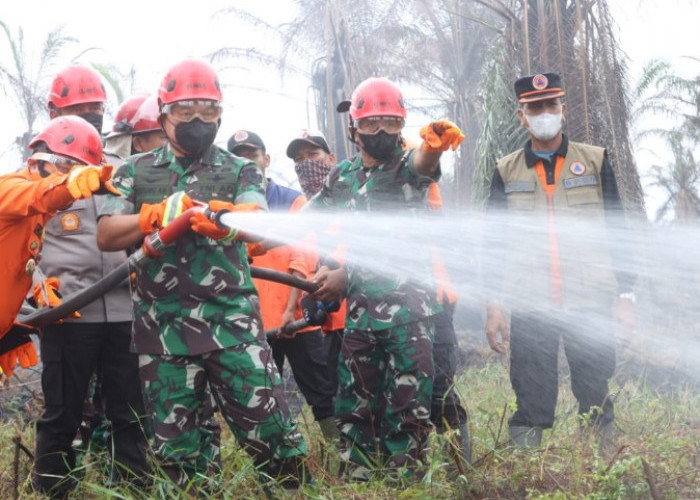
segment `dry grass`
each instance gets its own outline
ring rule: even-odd
[[[700,498],[700,397],[696,387],[665,385],[663,391],[655,390],[645,381],[627,376],[614,381],[617,435],[615,451],[609,456],[599,457],[594,441],[580,430],[574,400],[565,379],[562,383],[555,427],[545,435],[542,448],[531,451],[514,451],[507,447],[507,418],[512,412],[514,401],[505,366],[497,360],[492,360],[482,368],[467,370],[459,376],[458,388],[468,406],[473,443],[474,464],[464,476],[448,476],[451,461],[446,437],[434,434],[431,438],[430,460],[426,476],[420,484],[398,485],[381,479],[365,484],[346,484],[336,478],[337,456],[335,450],[322,447],[319,431],[306,407],[298,419],[310,449],[310,465],[315,478],[315,485],[298,494],[298,498],[371,500],[472,498],[477,499],[685,499]],[[16,463],[17,449],[12,442],[15,438],[32,450],[34,435],[33,426],[20,419],[0,423],[0,498],[13,499],[15,492],[15,463],[17,467],[19,499],[39,499],[39,495],[31,492],[27,479],[32,461],[21,451]],[[263,498],[250,461],[235,448],[230,433],[225,431],[222,450],[224,467],[214,498]],[[177,494],[168,491],[166,482],[156,478],[156,486],[149,492],[134,493],[120,488],[108,489],[97,465],[88,463],[84,470],[85,478],[71,498],[103,499],[150,498],[179,498]]]

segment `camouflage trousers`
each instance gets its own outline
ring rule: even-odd
[[[140,373],[147,412],[152,415],[154,435],[154,451],[165,473],[182,488],[191,479],[218,473],[220,459],[217,427],[211,425],[213,409],[211,394],[239,444],[252,456],[256,465],[266,472],[272,462],[306,455],[306,445],[291,416],[282,392],[281,383],[269,346],[256,343],[248,343],[196,356],[179,356],[143,354],[139,356]]]
[[[338,372],[340,389],[336,401],[336,417],[341,433],[341,460],[351,467],[371,468],[385,465],[391,468],[415,466],[417,461],[423,461],[428,435],[431,429],[430,415],[433,369],[432,352],[433,322],[426,320],[411,323],[380,331],[347,330],[342,340]]]

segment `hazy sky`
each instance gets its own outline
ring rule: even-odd
[[[261,29],[247,25],[231,14],[213,14],[231,5],[245,9],[275,25],[292,19],[297,13],[292,0],[206,0],[199,2],[184,2],[180,0],[124,0],[99,4],[80,0],[25,0],[5,6],[0,16],[16,37],[18,27],[23,26],[27,51],[37,57],[47,31],[64,24],[66,34],[79,39],[79,43],[70,45],[61,53],[65,58],[55,69],[59,69],[84,48],[96,47],[78,59],[83,62],[101,62],[114,64],[123,72],[135,67],[137,82],[136,91],[155,91],[169,66],[187,56],[202,56],[224,46],[245,46],[276,47],[273,37]],[[290,179],[294,177],[292,166],[284,152],[289,141],[303,128],[309,125],[314,126],[315,113],[307,103],[311,97],[306,79],[289,73],[283,82],[273,68],[253,67],[252,63],[235,62],[221,74],[222,80],[231,84],[224,89],[225,111],[217,142],[222,143],[238,128],[248,128],[261,134],[273,159],[272,175]],[[620,43],[630,58],[630,74],[632,81],[636,79],[644,62],[654,57],[669,58],[677,67],[690,64],[679,57],[687,54],[700,57],[700,45],[697,41],[696,25],[700,16],[700,2],[695,0],[608,0],[620,31]],[[14,104],[0,98],[5,118],[0,124],[0,173],[17,168],[17,153],[8,152],[21,124]],[[5,38],[0,41],[0,60],[7,66],[10,55]],[[643,172],[653,160],[643,156],[637,159]],[[420,123],[412,123],[409,116],[410,134],[414,134]],[[697,63],[689,69],[697,72]]]

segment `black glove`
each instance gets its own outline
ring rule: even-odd
[[[4,336],[0,337],[0,355],[12,350],[24,344],[31,343],[32,341],[29,335],[32,334],[38,334],[38,330],[29,326],[15,323],[9,331]]]
[[[316,300],[307,294],[301,299],[301,305],[304,318],[309,326],[321,326],[326,322],[328,314],[323,302]]]
[[[24,325],[14,324],[10,330],[0,339],[0,367],[2,371],[7,377],[11,377],[14,369],[18,362],[24,369],[38,364],[38,357],[29,333],[36,333],[35,329]]]

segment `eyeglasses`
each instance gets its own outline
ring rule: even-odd
[[[379,117],[368,117],[353,121],[353,125],[358,132],[363,134],[372,135],[377,134],[380,130],[384,130],[387,134],[396,134],[402,131],[405,124],[405,120],[401,118],[397,117],[377,116]]]
[[[209,123],[217,121],[221,116],[223,110],[221,104],[215,101],[201,100],[187,100],[163,105],[161,111],[171,116],[178,122],[188,122],[198,117],[201,121]]]
[[[31,157],[32,159],[49,163],[58,171],[63,173],[67,172],[77,165],[81,165],[82,163],[73,159],[54,154],[48,153],[36,152]]]

